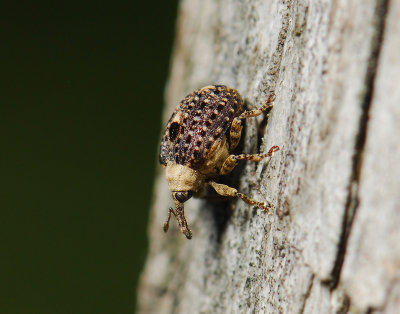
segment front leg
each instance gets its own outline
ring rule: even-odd
[[[246,203],[252,206],[256,206],[263,210],[267,212],[271,211],[271,205],[266,203],[267,202],[258,202],[237,191],[236,189],[223,184],[219,184],[213,181],[208,182],[208,184],[212,186],[217,193],[222,196],[234,197],[238,197],[244,201]]]
[[[267,157],[272,157],[274,152],[278,151],[279,150],[279,146],[274,146],[270,148],[270,149],[267,153],[263,154],[249,154],[231,155],[226,159],[221,168],[220,173],[221,175],[225,175],[231,172],[237,165],[239,160],[248,160],[258,162]]]

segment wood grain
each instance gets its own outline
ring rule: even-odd
[[[203,200],[191,200],[185,203],[187,218],[192,222],[193,240],[187,241],[175,226],[169,234],[163,234],[162,228],[171,199],[162,168],[157,174],[149,229],[150,247],[140,286],[138,313],[336,313],[378,311],[384,313],[394,313],[399,304],[400,232],[400,151],[398,143],[400,136],[400,82],[399,2],[375,0],[299,1],[252,0],[244,1],[186,0],[181,2],[171,72],[167,86],[164,124],[179,101],[191,91],[208,84],[225,84],[237,89],[246,98],[249,109],[263,106],[272,90],[276,93],[275,105],[270,115],[258,148],[256,120],[246,122],[243,151],[247,153],[264,152],[274,145],[282,147],[269,162],[246,163],[241,173],[237,189],[259,201],[268,200],[276,206],[276,215],[267,215],[240,202],[233,202],[231,214],[222,225],[216,217],[225,213],[220,205]]]

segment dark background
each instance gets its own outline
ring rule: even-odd
[[[156,165],[164,85],[166,80],[173,38],[177,1],[132,1],[126,2],[111,2],[107,4],[69,1],[65,3],[38,1],[17,1],[2,8],[0,27],[1,31],[0,154],[0,313],[134,313],[137,280],[145,258],[147,239],[147,224],[154,172]]]

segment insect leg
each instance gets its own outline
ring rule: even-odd
[[[220,170],[220,175],[225,175],[229,173],[237,166],[238,162],[238,160],[232,157],[235,157],[235,155],[230,155],[224,162]]]
[[[213,181],[209,181],[208,184],[211,185],[218,194],[224,196],[233,197],[237,196],[237,192],[238,193],[236,189],[223,184],[220,184]]]
[[[226,159],[221,168],[220,173],[221,175],[225,175],[231,172],[237,165],[239,160],[248,160],[258,162],[267,157],[272,157],[274,153],[275,152],[279,150],[279,146],[274,146],[270,148],[270,149],[267,153],[261,154],[249,154],[231,155]]]
[[[261,209],[267,212],[270,212],[271,210],[271,205],[265,202],[259,202],[252,199],[243,194],[238,192],[237,195],[237,197],[241,198],[244,202],[252,206],[256,206]]]
[[[235,117],[237,118],[234,118],[231,125],[229,137],[230,137],[230,150],[232,150],[237,147],[238,144],[240,140],[242,131],[242,121],[239,117]]]
[[[248,111],[244,111],[238,118],[242,120],[243,120],[250,117],[255,117],[261,114],[265,111],[273,107],[273,102],[275,99],[276,95],[273,93],[271,93],[267,101],[263,106],[258,109]]]
[[[224,196],[234,197],[238,197],[244,201],[246,203],[252,206],[256,206],[263,210],[267,212],[271,211],[271,206],[265,202],[260,202],[256,201],[237,191],[236,189],[223,184],[216,183],[216,182],[211,181],[207,184],[211,185],[218,194]]]
[[[270,148],[270,149],[267,153],[261,154],[246,154],[234,155],[230,155],[227,159],[240,160],[248,160],[258,162],[267,157],[272,157],[274,153],[280,149],[279,146],[274,146]]]
[[[267,101],[267,103],[260,108],[258,109],[248,111],[244,111],[241,115],[233,119],[230,130],[230,150],[232,150],[237,147],[238,144],[240,140],[242,131],[242,120],[243,120],[250,117],[255,117],[261,114],[265,111],[273,107],[273,102],[275,98],[275,94],[273,93],[272,92]]]

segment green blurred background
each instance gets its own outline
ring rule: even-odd
[[[64,3],[39,1],[32,2],[22,1],[10,2],[1,12],[1,46],[0,141],[1,147],[0,228],[0,313],[134,313],[137,280],[145,258],[147,241],[147,224],[154,172],[156,164],[164,86],[166,81],[175,24],[177,1],[133,1],[111,3],[107,4],[69,1]]]

